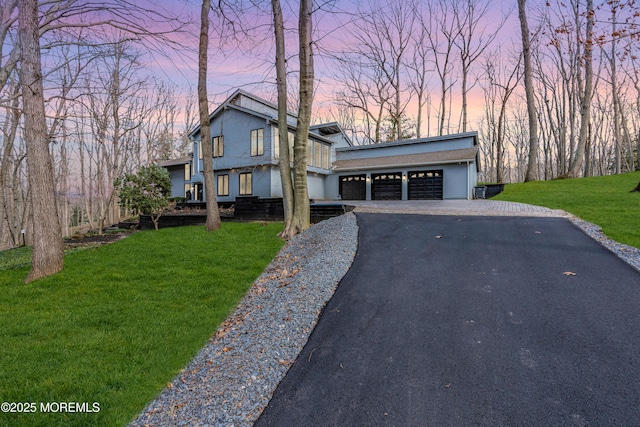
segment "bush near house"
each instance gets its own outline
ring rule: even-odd
[[[506,185],[504,192],[496,196],[493,200],[505,200],[526,203],[543,206],[554,209],[562,209],[585,220],[599,225],[607,236],[619,242],[640,248],[640,229],[639,225],[640,211],[640,193],[631,191],[637,184],[640,179],[640,171],[626,174],[608,176],[533,182]]]
[[[37,403],[37,413],[0,413],[0,426],[124,426],[134,418],[199,351],[284,243],[276,236],[282,227],[282,223],[222,223],[222,229],[208,234],[203,227],[183,227],[136,233],[116,243],[66,255],[63,273],[27,284],[22,283],[29,267],[0,271],[0,402]],[[41,413],[40,404],[61,402],[98,403],[100,411],[88,413]]]
[[[128,173],[117,179],[114,184],[119,194],[119,202],[121,206],[130,208],[136,212],[150,215],[156,230],[158,230],[158,221],[163,212],[169,205],[169,196],[171,193],[171,178],[167,169],[157,165],[142,166],[136,174]]]

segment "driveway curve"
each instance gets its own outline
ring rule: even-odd
[[[326,307],[301,354],[280,385],[256,425],[413,425],[417,426],[506,425],[640,425],[640,274],[563,218],[408,215],[358,213],[359,245],[355,260]]]

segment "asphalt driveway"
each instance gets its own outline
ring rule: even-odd
[[[562,218],[482,217],[431,216],[360,213],[357,218],[360,227],[359,246],[355,261],[325,309],[304,350],[277,389],[257,426],[331,425],[500,426],[574,425],[621,426],[640,425],[640,274]]]

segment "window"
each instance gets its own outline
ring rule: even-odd
[[[307,160],[307,166],[313,166],[314,145],[314,141],[310,140],[307,140],[306,154]]]
[[[239,177],[240,183],[240,189],[239,194],[242,195],[251,195],[252,193],[252,173],[250,172],[248,173],[240,173]]]
[[[274,134],[273,138],[274,144],[274,159],[280,159],[279,153],[280,155],[279,144],[279,131],[277,127],[274,127]],[[293,161],[294,151],[294,144],[295,134],[289,130],[288,134],[289,156],[290,161]]]
[[[186,181],[190,181],[191,179],[191,165],[190,163],[186,163],[185,165],[184,174],[184,180]]]
[[[321,143],[316,141],[314,144],[315,149],[314,160],[314,166],[320,168],[322,167],[322,148],[324,144]]]
[[[289,153],[289,157],[292,161],[294,157],[294,148],[295,134],[289,130],[288,135]]]
[[[191,200],[192,198],[191,184],[185,184],[184,187],[184,196],[187,200]]]
[[[329,160],[330,154],[330,149],[329,145],[323,143],[322,148],[322,168],[327,169],[329,169],[330,159]]]
[[[256,129],[251,131],[251,156],[258,156],[264,154],[264,129],[262,128],[260,129]]]
[[[273,151],[273,155],[275,159],[279,159],[279,129],[276,125],[272,127],[273,132],[272,133]]]
[[[223,157],[224,155],[224,141],[223,136],[217,136],[212,138],[212,147],[213,157]]]
[[[201,143],[196,144],[196,145],[198,152],[198,159],[202,160],[203,158],[203,154],[202,143]]]
[[[229,194],[229,176],[226,174],[222,175],[218,175],[217,180],[217,195],[220,196],[228,196]]]

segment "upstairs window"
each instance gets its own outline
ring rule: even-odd
[[[185,165],[184,172],[184,180],[186,181],[190,181],[191,179],[191,165],[190,163],[186,163]]]
[[[274,126],[273,129],[274,158],[279,160],[280,156],[279,135],[279,130],[277,126]],[[293,162],[293,145],[295,134],[289,130],[288,134],[289,152],[289,159]]]
[[[314,149],[315,147],[314,154],[314,166],[318,168],[322,168],[322,148],[324,144],[321,143],[316,141],[314,144]]]
[[[329,145],[323,143],[322,148],[322,168],[325,169],[329,169],[330,159],[329,160],[330,154],[330,149]]]
[[[223,136],[217,136],[212,138],[212,147],[213,157],[223,157],[224,155],[224,141]]]
[[[306,155],[307,166],[313,166],[313,158],[315,149],[314,148],[314,141],[310,140],[307,140]]]
[[[251,131],[251,156],[259,156],[264,154],[264,129],[262,128],[260,129],[256,129]]]

